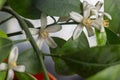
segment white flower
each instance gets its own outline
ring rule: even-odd
[[[98,10],[101,8],[101,3],[97,3],[95,6],[88,4],[85,0],[83,3],[83,16],[78,13],[73,11],[70,13],[70,17],[74,20],[79,23],[77,27],[75,29],[73,33],[73,38],[74,40],[78,38],[81,33],[83,29],[83,27],[86,27],[86,29],[88,33],[88,35],[89,37],[94,35],[94,32],[92,28],[93,27],[101,31],[101,30],[103,26],[103,21],[102,16],[105,15],[109,18],[111,19],[110,15],[107,13],[105,13],[99,12],[102,13],[100,17],[99,14]],[[91,15],[91,10],[92,12],[92,18]],[[96,18],[93,18],[93,14],[95,17]]]
[[[32,35],[36,36],[37,34],[38,37],[36,43],[37,41],[37,44],[41,50],[43,42],[45,41],[48,45],[49,46],[52,48],[56,48],[57,46],[57,45],[53,39],[49,36],[49,32],[50,33],[56,32],[62,29],[61,25],[56,25],[58,24],[47,27],[47,15],[43,14],[41,16],[41,28],[39,29],[31,28],[29,29],[32,34]]]
[[[15,47],[11,50],[8,60],[8,64],[4,63],[1,63],[0,66],[0,71],[7,70],[8,70],[8,72],[6,80],[13,80],[14,76],[14,71],[21,72],[25,72],[25,66],[23,65],[17,65],[16,61],[17,63],[18,53],[18,49],[19,48]]]

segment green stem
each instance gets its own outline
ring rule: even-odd
[[[44,64],[43,55],[42,56],[41,52],[38,47],[33,37],[32,36],[31,32],[29,30],[27,25],[23,19],[14,11],[7,7],[6,7],[1,10],[11,14],[15,17],[16,17],[16,18],[18,21],[22,29],[25,31],[26,35],[34,49],[36,53],[35,54],[37,57],[39,61],[40,66],[41,65],[45,78],[45,80],[49,80],[49,78],[47,74],[47,71]]]
[[[0,22],[0,26],[1,25],[6,22],[12,18],[14,17],[12,16]]]

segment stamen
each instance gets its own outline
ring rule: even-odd
[[[48,39],[49,33],[45,30],[41,32],[41,34],[42,38],[46,39],[47,37]]]
[[[86,26],[91,26],[93,21],[89,18],[83,20],[83,24]]]
[[[14,67],[18,66],[17,65],[15,61],[14,61],[10,64]]]
[[[108,27],[109,25],[109,20],[104,20],[103,25],[105,26],[103,27]]]

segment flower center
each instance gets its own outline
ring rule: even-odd
[[[108,27],[109,25],[109,20],[104,20],[103,25],[105,26],[103,27]]]
[[[12,67],[16,67],[17,65],[15,61],[12,61],[11,64]]]
[[[91,26],[93,21],[89,18],[85,19],[83,19],[83,24],[86,26]]]
[[[42,38],[46,39],[47,37],[48,39],[49,33],[45,30],[41,32],[41,34]]]

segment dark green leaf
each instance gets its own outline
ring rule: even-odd
[[[79,0],[39,0],[37,7],[43,12],[49,15],[54,16],[69,16],[69,13],[72,11],[79,12],[80,14],[80,6],[81,4]]]
[[[119,80],[120,78],[120,64],[118,65],[116,65],[108,68],[104,70],[89,78],[86,80]]]
[[[40,72],[41,70],[41,68],[38,60],[33,49],[29,49],[25,51],[19,55],[18,60],[19,61],[17,61],[19,65],[25,65],[26,69],[26,72],[29,73],[36,74]]]
[[[63,46],[61,50],[59,50],[56,54],[60,55],[64,55],[64,53],[69,55],[69,53],[75,52],[77,50],[87,48],[89,47],[87,39],[85,35],[84,34],[83,32],[80,37],[78,39],[74,40],[72,40],[72,38],[66,42]],[[56,70],[59,74],[68,75],[69,74],[73,74],[72,70],[68,67],[70,66],[65,63],[67,62],[64,62],[64,60],[54,57],[53,56],[54,63],[55,61],[55,66]]]
[[[32,75],[25,73],[15,72],[18,79],[19,80],[36,80]]]
[[[0,29],[0,37],[4,38],[8,38],[5,32]]]
[[[110,30],[106,28],[105,31],[106,29],[107,39],[107,43],[110,44],[120,44],[120,37],[118,37],[115,33]]]
[[[0,80],[5,80],[7,71],[0,71]]]
[[[109,28],[113,31],[117,33],[120,33],[120,21],[119,17],[120,13],[120,4],[119,6],[120,0],[105,0],[105,12],[108,12],[110,15],[111,13],[112,19],[110,22],[110,27]]]
[[[0,63],[7,58],[10,52],[11,48],[13,44],[11,40],[4,38],[0,37]]]
[[[95,30],[96,34],[97,44],[98,46],[102,46],[106,44],[107,38],[105,30],[104,32],[101,32],[97,30]]]
[[[90,48],[82,50],[81,49],[70,52],[69,51],[64,53],[61,57],[69,67],[70,70],[76,73],[85,78],[91,76],[104,69],[107,67],[117,64],[120,64],[120,53],[119,55],[120,49],[120,45],[115,45],[117,46],[104,46],[92,48]]]
[[[35,19],[39,19],[41,14],[41,13],[36,7],[37,0],[23,0],[25,1],[19,0],[7,0],[9,5],[13,8],[11,9],[13,9],[22,16],[26,18]]]

